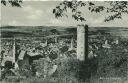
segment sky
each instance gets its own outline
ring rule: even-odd
[[[107,22],[104,22],[105,17],[106,17],[109,15],[104,12],[100,13],[91,13],[88,9],[84,7],[80,8],[81,12],[82,10],[83,15],[86,19],[88,21],[84,22],[80,22],[76,21],[69,16],[71,16],[71,12],[68,13],[69,17],[68,18],[66,17],[59,18],[57,19],[52,12],[53,8],[54,8],[61,2],[59,1],[24,1],[23,4],[21,4],[22,7],[20,8],[16,7],[12,7],[9,5],[5,6],[1,5],[1,24],[5,26],[5,25],[18,26],[77,26],[79,24],[87,24],[91,27],[123,27],[128,27],[128,13],[127,15],[123,15],[123,19],[116,20]],[[104,2],[99,2],[97,3],[101,5],[105,5]]]

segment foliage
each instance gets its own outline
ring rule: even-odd
[[[71,1],[64,1],[57,6],[55,7],[57,8],[53,9],[53,14],[54,14],[56,18],[64,16],[68,17],[68,14],[67,16],[68,9],[70,9],[72,13],[72,17],[74,20],[81,21],[86,21],[86,17],[82,16],[82,11],[80,11],[80,7],[86,7],[92,12],[99,13],[103,11],[107,12],[105,13],[110,13],[111,15],[109,17],[105,18],[105,22],[107,21],[114,20],[116,18],[120,19],[122,18],[122,14],[128,14],[128,2],[126,1],[109,1],[107,2],[107,1],[103,3],[107,3],[108,6],[109,7],[102,5],[104,6],[100,5],[96,5],[96,3],[94,2],[88,2],[73,0]]]
[[[84,2],[80,1],[64,1],[57,6],[55,7],[57,8],[53,9],[53,13],[54,13],[56,18],[64,16],[65,16],[69,17],[66,15],[66,13],[68,10],[67,11],[68,8],[71,9],[72,13],[73,13],[72,16],[74,19],[78,21],[78,20],[82,21],[86,21],[85,20],[83,17],[82,15],[81,17],[81,11],[78,11],[78,8],[79,6],[82,7],[86,5]]]
[[[116,18],[121,19],[122,18],[122,14],[128,14],[128,1],[111,1],[113,2],[108,2],[110,5],[110,7],[106,8],[107,13],[115,13],[104,20],[106,21],[113,20]]]
[[[30,68],[30,66],[29,68],[26,64],[26,66],[18,70],[18,71],[20,75],[20,76],[31,77],[32,77],[32,70]]]
[[[43,59],[35,60],[33,64],[34,68],[36,71],[36,72],[40,73],[40,77],[41,76],[47,75],[48,77],[48,72],[50,68],[51,68],[53,63],[48,60],[50,59],[41,58]]]
[[[8,3],[9,4],[13,7],[21,7],[22,0],[1,0],[1,5],[2,3],[5,7]]]

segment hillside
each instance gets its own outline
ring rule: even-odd
[[[63,34],[72,34],[71,30],[70,33],[68,31],[68,29],[74,29],[75,31],[76,28],[71,26],[69,27],[54,26],[3,26],[5,27],[1,27],[1,32],[2,36],[0,37],[8,37],[21,36],[21,37],[25,35],[25,36],[32,37],[36,37],[34,36],[38,37],[42,37],[52,35],[52,33],[56,32],[55,33],[55,34],[58,33],[61,35]]]

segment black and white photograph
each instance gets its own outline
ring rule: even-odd
[[[0,83],[128,83],[128,1],[107,1],[85,0],[26,0],[1,0],[0,17],[0,25],[1,23],[0,30]]]

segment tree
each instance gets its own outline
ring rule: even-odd
[[[21,7],[22,0],[1,0],[1,4],[5,6],[8,4],[9,4],[13,7]]]
[[[116,18],[121,19],[123,14],[128,14],[128,1],[105,1],[106,4],[108,4],[108,6],[101,5],[97,5],[96,2],[85,1],[87,2],[81,1],[74,0],[70,1],[65,1],[61,2],[58,6],[55,6],[57,7],[53,9],[53,14],[54,14],[56,18],[65,16],[68,17],[67,13],[68,9],[71,10],[72,14],[72,18],[75,20],[80,21],[86,21],[86,19],[83,15],[82,17],[82,11],[79,10],[80,7],[87,7],[91,12],[100,13],[101,11],[105,11],[107,13],[112,13],[109,17],[105,18],[104,22],[105,20],[105,22],[108,21],[116,19]]]

